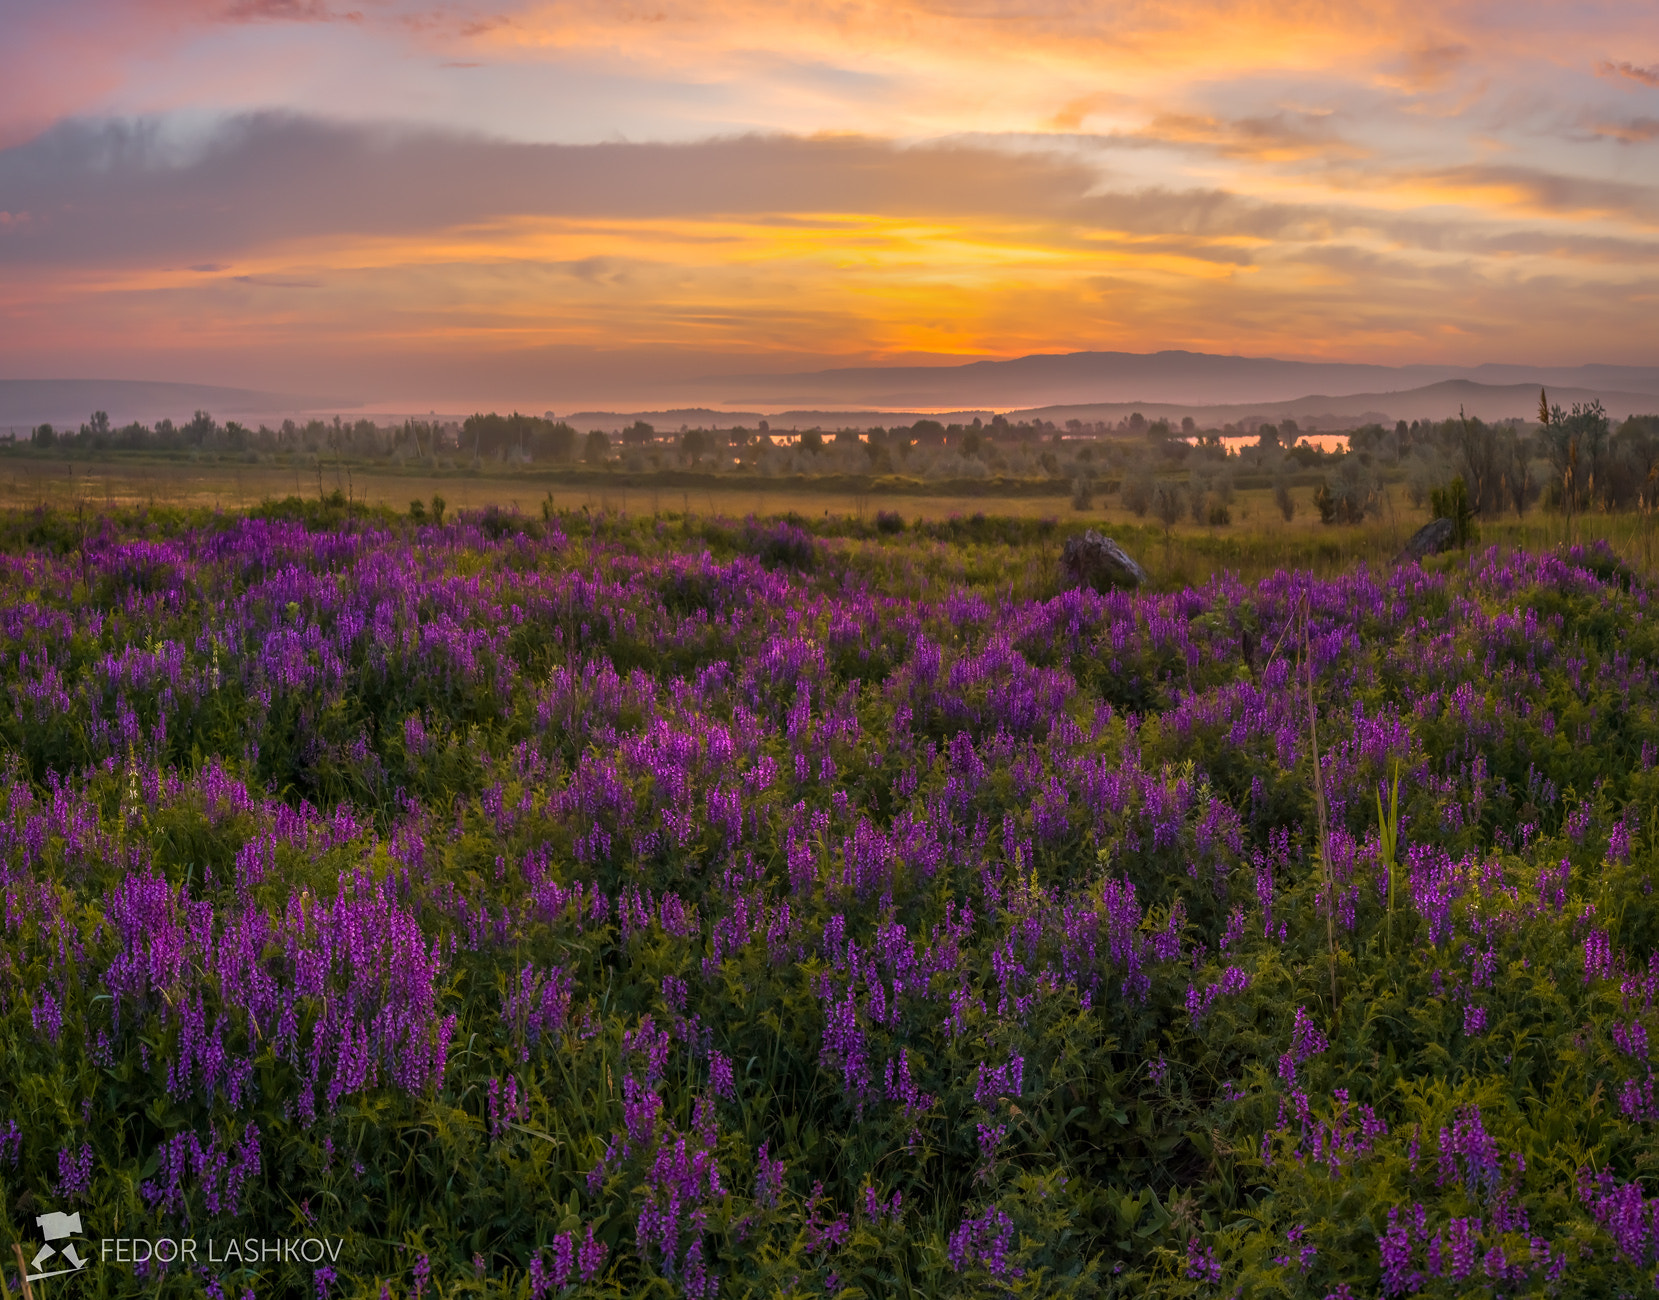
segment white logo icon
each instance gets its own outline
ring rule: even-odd
[[[80,1213],[50,1212],[36,1217],[36,1221],[46,1242],[29,1265],[35,1271],[27,1275],[27,1280],[33,1281],[78,1271],[89,1262],[78,1254],[72,1241],[60,1250],[49,1243],[83,1232]],[[74,1267],[62,1268],[51,1271],[41,1271],[42,1265],[60,1254]]]

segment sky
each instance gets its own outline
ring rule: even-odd
[[[1659,7],[1652,0],[1344,3],[1297,0],[996,0],[797,3],[792,0],[507,0],[454,4],[356,0],[0,0],[0,378],[101,377],[219,383],[421,405],[534,409],[719,396],[723,377],[847,365],[945,363],[1047,352],[1164,350],[1396,363],[1659,363]]]

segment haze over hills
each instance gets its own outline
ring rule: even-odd
[[[271,420],[356,409],[361,403],[349,397],[287,394],[213,385],[116,379],[0,379],[0,427],[32,427],[46,422],[75,429],[98,409],[106,412],[117,427],[136,420],[150,425],[159,419],[188,420],[197,409],[207,410],[218,419]]]
[[[707,389],[720,388],[719,405],[908,409],[987,407],[999,409],[1102,403],[1167,403],[1189,407],[1289,401],[1313,394],[1333,396],[1410,391],[1455,378],[1486,385],[1547,385],[1659,395],[1659,366],[1529,366],[1491,363],[1472,367],[1425,365],[1400,366],[1296,361],[1165,350],[1157,353],[1091,352],[1034,355],[1005,361],[980,361],[954,366],[860,367],[791,374],[739,376],[707,381]]]
[[[675,385],[667,400],[651,400],[666,384],[643,383],[634,401],[574,412],[556,383],[531,404],[498,400],[485,391],[440,413],[448,419],[488,410],[556,411],[582,428],[621,429],[640,417],[668,432],[685,425],[756,425],[763,417],[781,429],[908,424],[924,415],[965,421],[997,413],[1054,420],[1115,421],[1137,409],[1150,418],[1192,416],[1202,427],[1291,417],[1310,427],[1344,427],[1375,420],[1442,419],[1463,409],[1486,420],[1533,416],[1540,385],[1563,405],[1599,398],[1614,417],[1659,411],[1659,366],[1387,366],[1166,351],[1157,353],[1081,352],[942,366],[858,367],[786,374],[714,377]],[[114,424],[188,419],[196,409],[251,424],[342,413],[396,419],[425,409],[386,399],[282,393],[197,384],[122,380],[0,379],[0,429],[25,430],[43,422],[75,429],[96,410],[106,411]]]
[[[1060,425],[1071,419],[1112,424],[1135,413],[1177,424],[1189,415],[1202,429],[1294,419],[1305,429],[1344,430],[1366,423],[1405,420],[1442,420],[1459,412],[1493,422],[1514,418],[1528,420],[1536,416],[1539,384],[1492,385],[1454,378],[1405,391],[1364,393],[1340,396],[1310,395],[1287,400],[1209,405],[1177,402],[1121,402],[1059,403],[1034,407],[896,411],[889,409],[797,409],[769,412],[691,408],[631,411],[578,411],[563,417],[580,430],[597,428],[615,433],[642,419],[662,433],[687,427],[754,427],[764,418],[775,432],[813,428],[829,429],[909,425],[922,418],[966,424],[976,417],[987,421],[999,411],[1012,421],[1040,419]],[[1659,413],[1659,394],[1614,392],[1597,389],[1553,386],[1548,389],[1552,406],[1600,400],[1616,422],[1632,414]]]
[[[1536,418],[1540,384],[1536,382],[1502,385],[1482,384],[1466,379],[1451,379],[1409,390],[1333,396],[1309,395],[1290,400],[1201,406],[1182,403],[1110,403],[1058,404],[1020,412],[1021,418],[1039,418],[1059,424],[1070,419],[1113,422],[1138,410],[1148,419],[1193,417],[1201,428],[1294,418],[1304,428],[1345,429],[1368,423],[1390,423],[1396,420],[1442,420],[1459,413],[1489,421]],[[1547,387],[1551,404],[1567,408],[1599,399],[1615,422],[1635,414],[1659,413],[1659,395],[1553,385]]]

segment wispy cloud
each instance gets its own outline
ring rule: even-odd
[[[1167,113],[1158,115],[1146,128],[1128,137],[1145,143],[1198,146],[1229,158],[1268,162],[1292,162],[1310,159],[1361,159],[1373,153],[1370,148],[1337,135],[1327,114],[1283,111],[1268,115],[1227,120],[1209,116]]]
[[[797,367],[820,357],[974,356],[1084,346],[1177,346],[1408,359],[1519,357],[1539,348],[1622,356],[1645,346],[1659,227],[1659,184],[1640,168],[1659,132],[1647,95],[1659,82],[1659,9],[1644,0],[1562,5],[1554,0],[1128,0],[1107,5],[1064,0],[834,0],[11,0],[0,58],[0,350],[52,370],[64,356],[257,357],[287,383],[286,365],[396,367],[411,356],[487,379],[532,356],[541,372],[604,373],[596,355],[644,357],[666,375],[684,358],[769,357]]]
[[[361,9],[342,10],[318,0],[238,0],[224,10],[224,19],[231,22],[282,22],[321,23],[340,22],[361,23],[365,17]]]
[[[1616,140],[1628,144],[1645,143],[1659,138],[1659,118],[1644,116],[1617,120],[1604,120],[1591,123],[1588,128],[1592,135]]]
[[[1604,76],[1623,77],[1650,86],[1659,87],[1659,65],[1644,67],[1627,62],[1602,61],[1598,66],[1599,73]]]
[[[1113,160],[1139,148],[1104,140],[1037,150],[1025,142],[986,137],[906,146],[867,137],[751,136],[686,144],[538,145],[266,115],[234,121],[189,153],[171,148],[153,124],[70,123],[0,157],[0,188],[42,219],[0,234],[0,308],[11,356],[39,356],[73,338],[80,349],[175,347],[264,359],[267,376],[300,370],[337,385],[349,370],[390,377],[420,355],[454,392],[458,374],[547,373],[552,357],[600,350],[656,374],[726,368],[802,367],[819,361],[1170,346],[1334,356],[1524,356],[1554,317],[1546,300],[1572,304],[1576,345],[1619,357],[1640,334],[1654,277],[1629,274],[1659,262],[1648,190],[1505,165],[1379,174],[1366,189],[1269,200],[1222,190],[1118,184]]]

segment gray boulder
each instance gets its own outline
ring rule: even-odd
[[[1069,586],[1088,587],[1103,593],[1113,589],[1134,589],[1147,582],[1147,573],[1114,541],[1091,529],[1081,535],[1068,538],[1064,546],[1059,561],[1062,582]]]
[[[1440,517],[1427,524],[1416,532],[1407,542],[1396,560],[1397,565],[1418,560],[1452,549],[1456,535],[1456,524],[1452,518]]]

